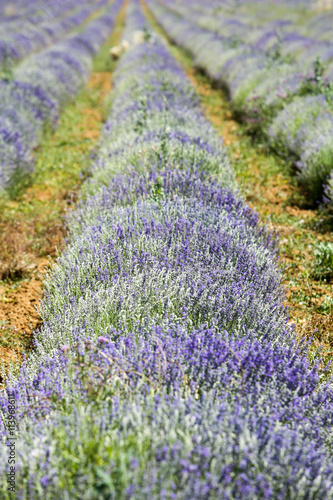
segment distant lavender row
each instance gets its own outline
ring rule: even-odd
[[[316,66],[312,73],[304,74],[303,65],[287,61],[273,46],[268,53],[252,45],[239,42],[236,35],[230,36],[232,32],[237,33],[236,28],[231,25],[225,37],[202,28],[193,22],[178,16],[160,3],[149,1],[150,8],[158,20],[172,39],[191,53],[197,66],[205,70],[210,77],[227,87],[235,110],[245,119],[250,132],[262,132],[276,151],[294,161],[298,169],[298,177],[301,183],[306,186],[314,202],[322,201],[325,184],[333,169],[333,144],[331,139],[333,135],[333,87],[322,78],[320,65]],[[191,17],[189,5],[186,17]]]
[[[310,5],[294,5],[289,2],[267,2],[263,5],[252,2],[239,1],[232,6],[228,3],[218,5],[212,0],[204,4],[200,1],[184,0],[164,0],[163,3],[186,19],[194,22],[201,27],[225,37],[229,37],[241,42],[261,51],[269,51],[278,43],[282,57],[291,57],[300,62],[305,69],[310,67],[313,59],[317,55],[330,64],[333,77],[333,44],[332,40],[333,30],[333,9],[321,11],[310,9]]]
[[[24,13],[23,8],[23,15],[0,19],[0,67],[10,67],[15,63],[33,52],[44,49],[49,45],[60,39],[70,31],[77,27],[91,15],[94,11],[107,3],[107,0],[101,0],[94,2],[87,0],[80,2],[76,0],[70,0],[64,4],[62,3],[39,1],[30,5],[36,8],[32,11]],[[11,8],[16,8],[14,3]],[[20,15],[19,7],[17,11]]]
[[[146,42],[131,47],[123,56],[115,73],[112,107],[85,192],[92,193],[70,217],[70,244],[45,284],[46,296],[43,308],[44,325],[36,337],[36,350],[1,399],[2,418],[7,416],[10,402],[14,399],[19,432],[16,472],[17,494],[23,499],[161,499],[307,499],[332,500],[332,391],[329,385],[318,386],[319,372],[295,346],[287,324],[274,239],[257,223],[257,217],[238,196],[228,160],[216,134],[202,115],[198,100],[186,77],[157,36],[145,30]],[[124,39],[133,40],[133,32],[146,26],[138,4],[131,1]],[[1,492],[4,499],[9,498],[5,479],[7,446],[0,447]]]
[[[33,169],[33,149],[39,144],[46,124],[55,125],[59,116],[59,112],[64,103],[75,96],[89,74],[93,58],[112,30],[115,15],[120,5],[120,0],[118,0],[101,16],[87,25],[82,32],[69,36],[62,41],[39,53],[29,57],[14,70],[14,80],[0,80],[0,192]]]
[[[43,21],[50,20],[55,16],[61,16],[65,10],[69,10],[73,4],[73,0],[31,0],[28,2],[25,0],[2,0],[0,7],[0,23],[5,22],[15,22],[16,20],[24,18],[35,24]]]
[[[67,8],[72,2],[72,0],[63,0],[55,2],[51,0],[32,0],[28,2],[25,0],[4,0],[0,6],[0,26],[3,23],[14,23],[19,19],[24,18],[35,24],[43,21],[52,19],[52,17],[62,15]]]

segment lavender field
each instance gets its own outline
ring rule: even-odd
[[[47,135],[58,127],[67,104],[76,100],[92,73],[102,75],[93,65],[107,45],[111,32],[119,26],[119,13],[124,13],[124,26],[116,47],[112,47],[115,67],[104,123],[93,151],[81,169],[78,199],[66,215],[66,241],[44,279],[39,326],[34,330],[32,344],[19,361],[4,369],[0,397],[0,490],[2,499],[157,499],[282,499],[333,499],[333,397],[331,367],[309,338],[299,338],[287,308],[279,237],[247,203],[241,191],[229,149],[206,116],[196,90],[166,39],[181,47],[212,83],[227,90],[234,116],[245,123],[247,133],[254,135],[294,166],[300,189],[305,189],[311,203],[324,205],[328,214],[333,197],[333,147],[332,134],[333,72],[332,11],[326,3],[275,1],[269,9],[265,2],[168,0],[93,2],[35,0],[28,4],[19,0],[0,8],[0,48],[2,77],[0,81],[0,190],[10,206],[12,188],[39,168],[38,151]],[[156,28],[156,22],[163,28],[166,38]]]
[[[294,162],[298,179],[308,191],[313,203],[325,202],[332,203],[333,134],[332,108],[333,98],[333,71],[332,10],[317,13],[315,2],[294,2],[290,8],[289,2],[256,2],[240,2],[241,6],[232,8],[228,2],[211,2],[209,7],[203,9],[200,2],[182,0],[159,2],[148,1],[153,12],[170,37],[193,55],[196,65],[201,68],[214,80],[227,89],[235,110],[246,122],[250,132],[263,134],[265,138],[278,153]]]

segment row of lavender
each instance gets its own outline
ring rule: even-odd
[[[215,2],[211,0],[205,3],[185,0],[165,0],[164,3],[187,19],[193,21],[201,27],[225,37],[232,37],[236,41],[251,45],[259,51],[269,51],[278,43],[281,55],[285,58],[292,58],[309,68],[314,57],[319,56],[331,66],[329,72],[333,75],[333,45],[332,41],[333,23],[333,10],[325,11],[318,9],[311,9],[309,4],[294,5],[287,1],[277,2],[270,1],[265,3],[249,2],[242,0],[232,6],[229,2]]]
[[[144,43],[132,46],[122,57],[115,75],[112,111],[107,121],[89,181],[85,185],[86,198],[70,219],[71,235],[69,245],[46,283],[42,330],[36,334],[36,349],[19,375],[7,388],[7,396],[1,397],[1,435],[9,437],[4,425],[13,409],[19,426],[15,466],[16,494],[23,499],[194,499],[332,499],[332,391],[330,385],[319,385],[318,371],[296,347],[287,324],[274,239],[258,224],[256,215],[239,199],[226,155],[218,137],[202,115],[197,97],[185,76],[161,41],[146,29]],[[145,28],[145,20],[136,2],[131,1],[124,38],[130,40],[134,31]],[[10,498],[5,480],[8,446],[0,447],[1,497]],[[219,185],[212,175],[223,180]]]
[[[36,0],[24,8],[17,5],[17,15],[0,18],[0,66],[7,70],[15,63],[33,52],[44,49],[47,46],[64,37],[70,31],[76,28],[90,16],[96,9],[105,5],[108,0],[99,0],[97,3],[90,0],[85,0],[79,4],[77,0],[68,0],[63,3]],[[15,4],[12,4],[15,13]]]
[[[269,8],[274,9],[274,7],[284,7],[285,5],[304,8],[318,10],[318,4],[320,4],[320,0],[260,0],[255,2],[255,4],[253,0],[241,0],[243,6],[248,4],[252,6],[258,4],[262,9]],[[235,5],[235,3],[232,3],[228,0],[211,0],[207,6],[207,7],[211,7],[212,11],[214,9],[219,10],[222,6],[231,7]],[[203,10],[206,10],[204,5],[202,4]],[[331,0],[327,0],[327,4],[331,2]],[[326,2],[323,0],[323,4]],[[238,1],[239,5],[240,0]]]
[[[14,79],[0,80],[0,191],[17,182],[33,169],[33,150],[39,143],[46,125],[55,125],[59,116],[59,112],[64,103],[75,96],[83,84],[90,72],[93,58],[111,32],[115,16],[120,4],[118,0],[98,18],[90,22],[81,32],[67,37],[62,41],[41,52],[27,58],[14,69]]]
[[[324,192],[327,198],[333,199],[333,177],[329,179],[333,168],[333,145],[332,141],[333,129],[333,85],[323,78],[320,62],[314,63],[313,73],[304,73],[304,64],[289,61],[280,53],[277,45],[271,47],[268,53],[249,43],[244,44],[230,36],[230,31],[224,36],[207,30],[179,15],[160,3],[150,1],[150,5],[153,13],[173,40],[188,50],[193,56],[197,65],[205,70],[209,76],[227,88],[235,110],[247,123],[250,132],[262,133],[276,151],[294,162],[297,168],[297,175],[301,183],[308,189],[313,202],[322,201]],[[190,18],[191,4],[186,11],[186,16]],[[167,3],[172,6],[174,2]]]

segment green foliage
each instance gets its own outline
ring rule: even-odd
[[[134,131],[139,134],[143,134],[142,133],[147,127],[146,128],[147,120],[147,100],[146,96],[142,95],[141,95],[138,100],[138,117],[134,126]]]
[[[169,154],[168,141],[167,133],[168,119],[168,104],[166,99],[164,95],[163,94],[163,99],[165,104],[165,108],[163,118],[163,128],[160,139],[161,140],[160,147],[160,151],[157,153],[160,155],[160,159],[163,163],[165,167],[166,166],[168,159]]]
[[[284,56],[282,52],[281,35],[279,30],[277,30],[277,40],[275,44],[269,49],[266,52],[267,62],[266,60],[267,67],[271,67],[273,65],[277,63],[279,64],[284,63],[289,63],[289,64],[294,61],[291,55]]]
[[[116,65],[116,61],[111,58],[110,53],[110,48],[111,44],[109,39],[103,46],[100,51],[95,58],[93,64],[93,71],[96,72],[113,72]]]
[[[269,124],[273,121],[276,113],[276,109],[269,105],[267,103],[264,96],[255,96],[248,99],[249,105],[243,106],[242,113],[242,120],[246,127],[246,132],[258,138],[265,137],[264,131],[268,128]]]
[[[240,42],[237,36],[236,35],[232,35],[228,40],[228,46],[231,48],[237,48],[240,44]]]
[[[323,301],[317,309],[317,312],[324,315],[328,315],[333,313],[333,298],[329,296],[326,296]]]
[[[328,82],[324,77],[325,67],[319,57],[317,57],[313,64],[313,75],[305,78],[302,84],[300,91],[300,95],[309,95],[307,94],[317,95],[321,94],[324,95],[329,105],[333,108],[333,86],[332,82]]]
[[[315,279],[330,279],[333,275],[333,243],[319,243],[319,245],[314,249],[315,260],[316,258],[313,268],[312,274]]]
[[[14,79],[13,70],[13,62],[9,54],[8,48],[6,44],[5,52],[5,56],[2,69],[1,68],[0,75],[0,79],[7,81],[11,81]]]
[[[150,199],[160,205],[162,198],[163,200],[164,195],[164,191],[162,179],[161,177],[158,177],[155,182],[152,182],[151,184]]]
[[[152,37],[152,33],[151,30],[149,30],[146,26],[144,29],[144,40],[145,42],[149,42],[150,41]]]

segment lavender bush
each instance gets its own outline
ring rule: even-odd
[[[199,104],[185,76],[159,38],[146,32],[147,41],[132,47],[122,56],[115,75],[112,105],[80,207],[69,218],[71,233],[66,251],[47,280],[43,313],[44,325],[35,337],[35,349],[18,373],[12,375],[0,400],[2,416],[0,429],[4,444],[7,438],[6,419],[11,401],[15,401],[18,435],[16,470],[16,494],[21,498],[119,499],[261,498],[284,499],[332,499],[332,388],[321,379],[317,361],[308,362],[306,345],[296,347],[283,303],[275,237],[258,223],[258,216],[240,200],[227,156],[214,131],[201,115]],[[147,27],[138,3],[130,2],[124,39],[131,39],[133,32]],[[1,487],[2,498],[11,498],[5,477],[7,446],[0,447]]]
[[[53,45],[44,51],[38,53],[27,58],[15,68],[12,79],[0,81],[0,101],[4,104],[0,106],[1,127],[0,134],[0,192],[17,181],[18,176],[24,177],[33,167],[33,150],[39,143],[46,125],[55,125],[62,106],[76,95],[89,74],[93,58],[112,30],[115,15],[121,2],[117,1],[99,17],[91,22],[79,33],[68,36],[63,41]]]

